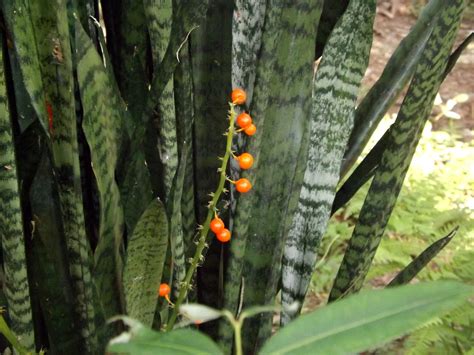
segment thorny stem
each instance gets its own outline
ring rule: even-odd
[[[228,161],[231,155],[232,142],[235,129],[234,124],[236,114],[234,108],[236,104],[230,103],[229,118],[229,127],[227,133],[227,139],[225,155],[222,159],[222,163],[219,170],[220,174],[220,178],[218,186],[209,205],[208,214],[200,232],[198,243],[194,256],[188,269],[184,280],[180,287],[180,291],[171,316],[167,324],[166,329],[168,331],[172,330],[177,318],[180,307],[186,297],[191,284],[192,278],[198,266],[203,251],[206,245],[206,240],[209,230],[211,221],[214,215],[220,197],[223,191],[226,180],[226,169]]]

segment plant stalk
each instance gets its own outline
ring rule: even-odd
[[[236,115],[233,103],[230,103],[229,120],[229,127],[226,134],[227,136],[226,150],[222,162],[220,169],[220,178],[218,186],[208,207],[208,213],[205,221],[202,227],[199,238],[197,247],[195,253],[188,269],[184,280],[180,288],[179,294],[174,306],[172,314],[167,324],[166,329],[168,331],[172,330],[177,318],[180,306],[187,296],[188,291],[191,286],[191,280],[199,264],[203,250],[206,246],[206,240],[209,230],[211,221],[214,216],[219,199],[223,191],[226,180],[226,170],[229,159],[231,155],[232,142],[235,129],[234,124]]]

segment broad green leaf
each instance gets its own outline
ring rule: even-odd
[[[165,211],[162,203],[158,200],[154,200],[147,208],[139,220],[128,243],[127,256],[123,277],[127,314],[148,326],[152,324],[157,302],[157,289],[161,281],[162,274],[168,243],[168,223]]]
[[[352,0],[334,29],[326,45],[313,85],[310,140],[305,172],[296,211],[290,224],[282,261],[282,315],[281,322],[283,326],[297,315],[299,310],[290,313],[292,303],[298,302],[301,307],[310,282],[316,260],[318,248],[330,217],[331,209],[340,175],[340,166],[349,136],[352,129],[356,102],[361,82],[368,65],[371,45],[376,4],[374,0]]]
[[[417,21],[408,34],[401,42],[391,57],[379,79],[370,90],[357,108],[354,119],[354,128],[349,139],[348,145],[341,168],[341,177],[344,177],[360,155],[380,121],[405,87],[411,78],[419,61],[426,44],[436,22],[437,16],[444,4],[444,0],[435,0],[429,2],[420,15]]]
[[[191,355],[218,354],[222,354],[222,352],[212,340],[201,332],[188,329],[177,330],[169,332],[156,332],[143,326],[138,322],[124,317],[120,317],[130,328],[128,332],[123,333],[110,341],[107,351],[115,353],[125,353],[131,355],[153,355],[157,354],[164,355],[176,355],[187,354]]]
[[[299,190],[301,183],[295,176],[301,159],[306,157],[305,147],[309,136],[308,116],[310,115],[314,52],[314,42],[318,20],[321,12],[322,2],[312,0],[295,3],[278,0],[267,2],[264,21],[265,25],[261,40],[261,47],[258,53],[251,53],[256,59],[256,78],[250,110],[258,132],[246,141],[240,151],[249,151],[255,158],[254,167],[248,171],[236,173],[249,179],[254,186],[251,192],[238,198],[235,218],[233,222],[233,239],[230,246],[232,256],[227,271],[224,307],[236,314],[239,302],[242,277],[245,281],[243,298],[244,308],[271,303],[275,296],[280,276],[279,269],[284,240],[285,216],[289,213],[291,192]],[[271,315],[263,313],[262,317],[250,319],[243,330],[244,352],[254,352],[271,333]],[[220,335],[227,343],[231,343],[229,325],[221,321]]]
[[[460,23],[461,16],[466,4],[463,0],[451,0],[445,4],[434,27],[433,31],[415,71],[414,77],[403,102],[395,124],[391,127],[386,149],[385,149],[359,216],[359,220],[354,230],[332,289],[329,300],[333,301],[359,290],[362,286],[373,259],[402,186],[404,179],[427,119],[431,111],[436,94],[439,90],[452,46]]]
[[[12,324],[12,331],[20,338],[27,349],[32,350],[34,346],[34,335],[30,296],[25,249],[25,239],[23,231],[23,222],[20,195],[19,181],[17,174],[16,158],[14,149],[13,126],[10,115],[3,60],[3,50],[0,50],[0,234],[3,257],[4,279],[4,290],[8,305],[8,311]],[[0,42],[3,42],[3,35],[0,35]]]
[[[459,305],[474,293],[474,287],[460,283],[447,281],[440,281],[399,287],[385,290],[364,292],[324,307],[310,314],[304,315],[297,319],[275,334],[265,345],[260,354],[339,354],[358,353],[375,348],[391,340],[401,336],[422,325],[437,316],[443,314]]]
[[[389,287],[397,286],[409,283],[441,250],[453,239],[457,232],[458,226],[446,236],[440,239],[431,245],[426,249],[419,255],[408,265],[404,269],[398,273],[394,279],[386,286]]]
[[[123,311],[123,300],[118,296],[122,293],[121,284],[122,262],[120,252],[124,227],[124,220],[120,192],[115,179],[115,171],[119,157],[125,117],[125,108],[120,98],[114,90],[113,79],[109,77],[95,48],[77,19],[75,25],[77,75],[84,116],[82,124],[86,139],[90,149],[92,168],[96,180],[99,200],[99,215],[100,219],[98,243],[94,255],[94,271],[93,275],[105,313],[106,319]]]

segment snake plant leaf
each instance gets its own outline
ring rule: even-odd
[[[192,74],[191,65],[191,60],[189,56],[189,45],[185,45],[181,51],[181,61],[174,74],[174,88],[176,107],[177,133],[178,147],[181,152],[189,151],[186,163],[183,180],[183,189],[181,199],[181,205],[182,223],[184,243],[186,248],[186,256],[191,257],[194,253],[195,244],[192,242],[196,231],[195,199],[194,178],[194,168],[193,159],[189,158],[192,153],[193,145],[194,109]]]
[[[201,332],[189,329],[184,329],[167,332],[156,332],[144,326],[138,322],[127,317],[120,317],[130,327],[129,331],[123,333],[110,341],[107,352],[118,353],[125,353],[131,355],[152,355],[156,354],[171,355],[199,355],[212,354],[218,355],[223,353],[212,340]]]
[[[203,25],[209,2],[208,0],[190,0],[176,3],[176,11],[173,11],[173,20],[169,43],[166,51],[160,63],[154,66],[154,71],[153,79],[150,86],[148,98],[144,115],[145,121],[151,117],[150,113],[155,109],[162,94],[176,67],[179,63],[179,52],[183,45],[188,39],[191,33],[198,27]],[[143,136],[143,127],[138,129],[135,135],[139,137]]]
[[[164,189],[164,199],[167,203],[178,165],[178,153],[175,102],[172,77],[166,85],[158,101],[158,108],[156,118],[159,133],[158,142],[158,151],[160,159]],[[164,56],[170,37],[172,22],[173,9],[171,0],[164,1],[160,0],[144,0],[145,8],[145,12],[147,16],[148,29],[151,45],[151,49],[153,61],[153,66],[158,66]]]
[[[93,303],[93,285],[90,268],[91,262],[90,257],[91,251],[85,230],[80,175],[77,134],[71,44],[69,32],[67,8],[65,0],[59,0],[54,3],[44,0],[29,2],[28,13],[34,33],[33,42],[38,53],[39,63],[39,69],[35,67],[41,75],[44,95],[41,104],[48,107],[47,132],[50,137],[49,143],[52,155],[52,163],[54,168],[59,191],[61,210],[67,218],[63,218],[63,231],[68,249],[69,267],[73,283],[75,310],[80,321],[79,331],[87,343],[87,351],[95,351],[97,344],[95,321],[96,310]],[[36,97],[35,90],[27,85],[26,87],[32,97]],[[19,60],[21,67],[23,61]]]
[[[451,55],[446,68],[445,71],[444,77],[446,77],[451,71],[454,67],[457,61],[463,52],[469,45],[470,43],[474,41],[474,32],[471,32],[469,36],[467,36],[454,52]]]
[[[333,204],[332,213],[334,213],[351,199],[360,188],[373,176],[382,156],[383,151],[387,144],[389,131],[382,137],[344,183],[337,193]],[[457,60],[463,51],[474,38],[474,34],[470,34],[450,56],[444,75],[443,80],[447,76],[454,66]],[[360,105],[357,111],[356,109],[356,118],[357,116],[357,112],[363,108]],[[344,176],[344,171],[341,171],[341,176]],[[345,153],[348,154],[351,148]]]
[[[29,285],[28,284],[27,267],[25,249],[25,240],[23,232],[23,222],[20,197],[19,183],[17,171],[12,124],[9,111],[3,55],[4,51],[0,50],[0,234],[3,257],[3,266],[5,274],[4,290],[8,305],[8,311],[12,324],[12,332],[21,339],[24,346],[30,350],[34,349],[34,334]],[[0,36],[0,42],[3,42],[3,36]]]
[[[458,231],[459,227],[455,227],[449,234],[435,242],[426,249],[419,255],[408,265],[404,269],[398,273],[395,277],[387,286],[388,287],[398,286],[406,284],[410,282],[431,260],[452,240]]]
[[[222,135],[226,131],[228,124],[226,120],[228,107],[227,103],[231,85],[231,19],[233,6],[231,2],[223,0],[209,2],[209,7],[205,17],[198,27],[190,35],[191,46],[190,55],[192,62],[192,71],[194,87],[194,102],[195,114],[194,128],[195,174],[200,177],[195,182],[197,201],[197,210],[198,222],[203,220],[207,212],[208,194],[215,189],[218,182],[218,175],[216,171],[220,165],[218,158],[225,149],[225,139]]]
[[[43,318],[46,326],[49,343],[49,350],[54,353],[73,353],[86,350],[76,330],[76,323],[74,311],[70,301],[74,296],[71,280],[69,276],[67,262],[67,250],[62,232],[61,212],[59,208],[59,195],[54,180],[52,165],[47,153],[38,152],[42,156],[29,192],[29,197],[33,217],[34,229],[32,233],[32,278],[36,281],[32,283],[35,294],[39,299]],[[34,150],[30,148],[27,152],[32,156]]]
[[[401,42],[391,57],[378,81],[373,86],[357,108],[354,120],[354,128],[349,139],[348,145],[341,168],[341,178],[346,175],[362,152],[367,143],[380,121],[405,87],[413,75],[414,71],[433,29],[437,17],[444,3],[442,0],[435,0],[428,3],[421,13],[417,21],[408,34]]]
[[[18,63],[21,71],[21,79],[30,97],[31,103],[46,133],[49,134],[49,129],[48,118],[45,104],[46,98],[44,90],[44,78],[42,77],[40,61],[42,57],[37,45],[37,38],[30,14],[29,5],[22,1],[16,0],[14,1],[2,1],[2,8],[7,26],[8,32],[11,36],[11,43],[13,44]],[[14,76],[19,77],[17,71]],[[48,43],[48,48],[52,44]],[[41,44],[43,47],[46,43]]]
[[[368,350],[372,350],[385,343],[421,326],[435,317],[444,314],[458,306],[474,293],[473,286],[451,281],[438,281],[405,286],[377,291],[364,292],[326,306],[312,313],[302,316],[275,334],[262,349],[261,354],[337,354],[360,353]]]
[[[372,29],[376,6],[375,1],[366,1],[352,0],[328,40],[314,83],[311,129],[307,165],[296,211],[286,241],[283,258],[282,277],[282,302],[283,308],[281,322],[284,325],[298,314],[308,287],[316,259],[318,246],[327,226],[340,174],[340,166],[348,138],[352,129],[355,106],[361,81],[367,68],[372,40]],[[291,311],[290,305],[299,301],[299,309]]]
[[[145,11],[143,1],[123,0],[117,4],[119,15],[119,20],[120,25],[117,30],[118,38],[118,47],[117,57],[114,62],[114,68],[119,87],[135,124],[140,124],[142,115],[146,100],[148,89],[149,79],[147,74],[146,61],[148,41],[145,17]]]
[[[115,179],[115,170],[120,152],[125,108],[120,99],[116,97],[112,80],[103,66],[101,58],[78,20],[76,20],[75,28],[76,46],[77,75],[84,116],[82,125],[90,150],[92,167],[97,184],[100,210],[99,240],[94,255],[94,280],[97,286],[101,301],[107,318],[120,313],[123,308],[123,300],[120,301],[122,264],[121,256],[119,251],[122,244],[124,221],[120,192]]]
[[[383,153],[387,145],[389,134],[389,130],[387,130],[380,140],[375,145],[363,160],[357,167],[350,176],[338,190],[335,197],[331,211],[331,215],[335,213],[340,208],[347,203],[364,184],[373,177],[378,166]]]
[[[322,55],[326,44],[330,36],[332,31],[346,10],[349,4],[350,0],[341,0],[336,2],[329,0],[324,0],[324,4],[321,16],[318,27],[317,35],[316,48],[316,53],[315,57],[318,58]]]
[[[466,4],[463,0],[446,1],[416,69],[414,76],[400,110],[397,120],[391,127],[389,141],[385,149],[359,216],[359,220],[354,230],[328,300],[333,301],[358,290],[362,287],[365,278],[379,244],[403,183],[404,178],[408,169],[426,121],[430,114],[435,97],[438,92],[460,22],[461,16]],[[435,57],[432,52],[438,53]]]
[[[163,204],[158,200],[153,200],[140,218],[133,232],[128,244],[127,253],[127,257],[124,270],[124,286],[126,302],[127,314],[131,317],[135,318],[147,326],[151,326],[154,317],[157,304],[157,288],[161,281],[164,262],[168,245],[168,222]]]
[[[172,248],[173,264],[173,292],[176,298],[179,294],[180,286],[186,275],[185,248],[182,224],[181,203],[184,184],[184,180],[188,157],[190,156],[190,146],[186,145],[181,155],[179,166],[174,179],[170,195],[170,200],[168,210],[168,214],[170,217],[170,243]]]
[[[232,88],[243,88],[247,95],[246,106],[250,107],[252,103],[253,92],[256,74],[256,68],[258,61],[258,55],[261,44],[266,8],[266,3],[261,1],[249,0],[236,0],[232,22]]]
[[[322,5],[321,1],[303,1],[297,5],[279,1],[268,2],[265,14],[265,28],[262,35],[260,53],[256,67],[256,78],[251,108],[250,112],[258,128],[255,136],[248,140],[246,151],[250,152],[255,158],[254,168],[242,174],[255,184],[252,192],[239,198],[233,228],[233,240],[231,244],[231,255],[224,287],[225,293],[224,307],[235,314],[238,308],[242,279],[245,278],[244,307],[266,304],[274,299],[279,276],[279,266],[283,241],[284,222],[292,189],[298,189],[293,181],[298,158],[302,154],[301,144],[306,140],[310,105],[314,38]],[[245,352],[253,352],[260,342],[270,334],[270,316],[263,317],[249,320],[244,330]],[[219,330],[221,341],[227,348],[231,342],[229,325],[222,321]]]
[[[25,86],[25,82],[23,80],[20,66],[17,56],[13,50],[9,50],[8,54],[10,66],[10,71],[12,78],[13,87],[15,99],[15,106],[17,114],[17,120],[20,128],[20,132],[24,132],[31,124],[37,120],[37,115],[34,107],[33,107],[31,98]]]

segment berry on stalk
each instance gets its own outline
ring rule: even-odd
[[[257,129],[255,125],[254,124],[250,124],[249,126],[244,129],[244,132],[249,136],[253,136],[256,132]]]
[[[237,157],[236,158],[237,160],[241,169],[246,170],[252,167],[254,160],[252,155],[248,153],[244,153]]]
[[[221,242],[224,243],[230,241],[231,237],[231,233],[228,229],[224,228],[220,233],[216,234],[217,239]]]
[[[235,182],[236,190],[241,193],[246,193],[251,190],[252,186],[249,180],[245,178],[241,178]]]
[[[245,91],[239,88],[237,88],[233,90],[231,94],[231,99],[233,104],[240,105],[244,104],[246,100],[246,95]]]
[[[236,121],[237,125],[243,129],[247,128],[248,127],[252,124],[252,120],[251,116],[247,113],[242,113],[238,115]]]
[[[215,233],[216,235],[223,231],[225,228],[224,222],[220,219],[220,218],[216,217],[210,222],[210,227],[211,231]]]

